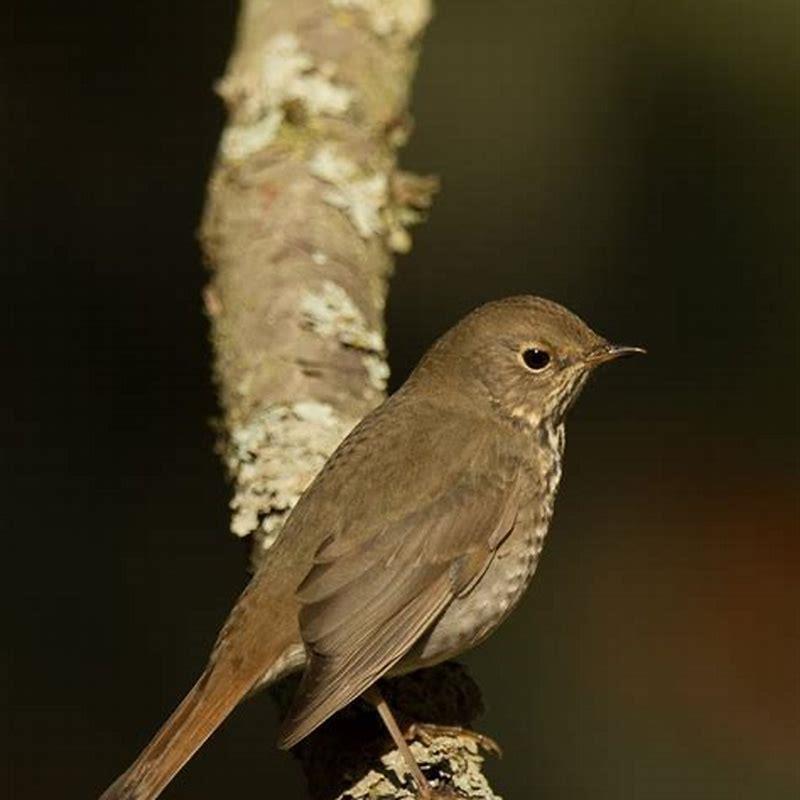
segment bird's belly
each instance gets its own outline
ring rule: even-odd
[[[501,546],[483,576],[469,594],[454,599],[426,636],[421,639],[403,660],[395,672],[403,672],[428,666],[453,657],[478,644],[497,627],[518,603],[534,574],[549,522],[549,514],[547,519],[529,520],[527,525],[518,523],[512,534]]]

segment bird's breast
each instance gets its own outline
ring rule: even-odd
[[[430,631],[409,654],[401,666],[402,671],[428,666],[453,657],[475,646],[493,632],[518,603],[534,575],[553,512],[554,502],[561,475],[561,459],[564,443],[563,425],[540,431],[542,439],[529,468],[536,472],[523,499],[514,529],[500,546],[483,576],[467,595],[455,598]]]

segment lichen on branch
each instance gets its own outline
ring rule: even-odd
[[[213,325],[217,375],[224,410],[225,460],[234,481],[232,528],[238,536],[255,535],[257,558],[271,542],[291,506],[328,453],[359,418],[383,398],[387,378],[382,315],[392,263],[390,249],[409,249],[407,226],[417,221],[435,186],[429,182],[426,202],[406,201],[393,188],[402,184],[395,153],[405,137],[397,134],[407,123],[408,87],[415,67],[418,37],[430,13],[428,2],[337,2],[333,0],[249,1],[243,4],[237,42],[226,73],[216,86],[230,110],[210,184],[201,237],[213,276],[205,300]],[[298,446],[296,403],[317,403],[327,408],[324,418],[302,420],[303,444]]]

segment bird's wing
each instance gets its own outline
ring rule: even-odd
[[[430,626],[453,598],[469,591],[488,566],[495,551],[514,526],[517,512],[518,476],[498,461],[493,449],[465,435],[461,443],[451,446],[455,451],[437,455],[448,462],[454,480],[431,496],[429,487],[417,486],[415,476],[426,471],[410,470],[410,482],[393,498],[404,497],[405,512],[374,507],[374,515],[358,513],[358,529],[343,527],[340,533],[324,541],[317,551],[314,564],[297,591],[301,604],[300,627],[310,658],[298,695],[283,726],[280,744],[290,748],[338,710],[353,700],[394,666]]]

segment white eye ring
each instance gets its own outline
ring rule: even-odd
[[[524,365],[532,372],[541,372],[547,368],[551,363],[552,359],[550,353],[542,348],[534,347],[528,347],[520,353],[520,357]]]

